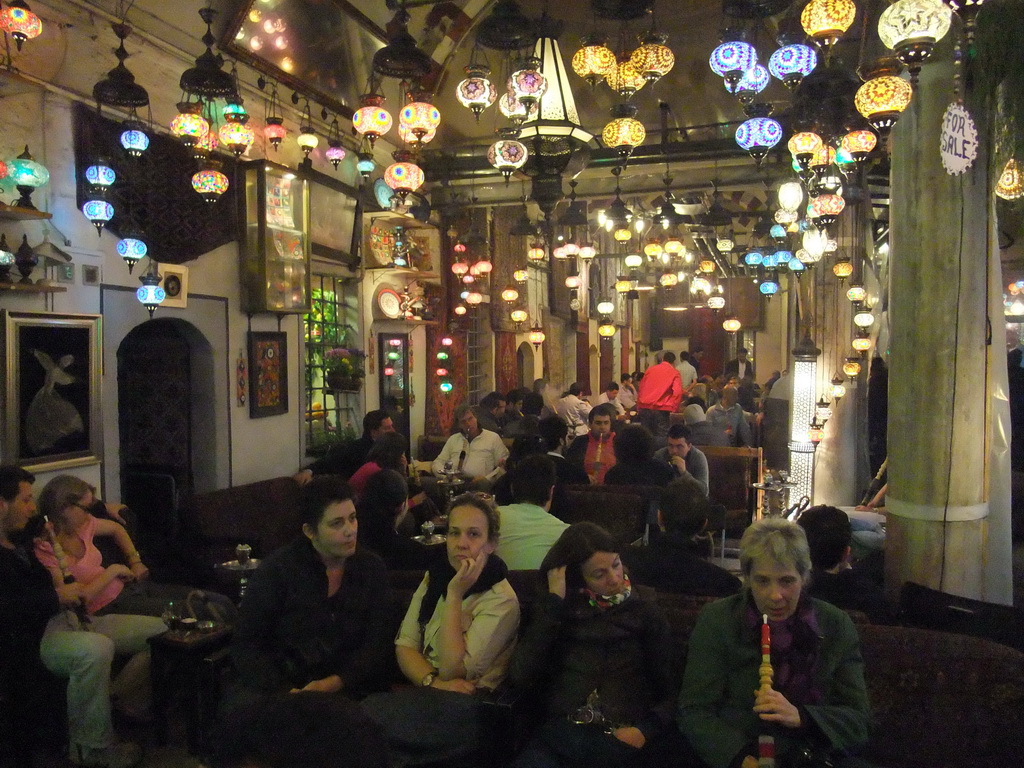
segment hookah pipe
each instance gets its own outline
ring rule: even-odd
[[[55,533],[53,526],[48,517],[44,515],[45,524],[44,529],[57,561],[65,585],[75,583],[75,578],[70,571],[67,562],[66,554]],[[75,630],[84,630],[90,621],[84,601],[80,600],[75,608],[65,609],[76,618],[72,623]]]
[[[882,485],[881,480],[887,468],[888,457],[886,457],[875,476],[869,485],[861,501],[861,505],[868,505],[881,487]]]
[[[761,663],[758,669],[760,685],[758,693],[763,693],[772,688],[773,672],[770,654],[771,640],[767,614],[764,614],[761,630]],[[774,736],[764,733],[758,736],[758,757],[747,756],[742,763],[742,768],[776,768]]]
[[[604,435],[602,434],[599,438],[598,447],[595,453],[593,465],[594,469],[591,478],[592,482],[596,480],[597,477],[600,473],[602,448],[603,450]]]

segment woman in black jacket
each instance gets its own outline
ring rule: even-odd
[[[577,766],[589,768],[615,768],[637,764],[659,741],[672,735],[674,687],[667,622],[656,605],[631,585],[618,554],[618,544],[603,528],[585,521],[570,526],[553,546],[539,568],[546,577],[547,591],[536,603],[532,619],[516,650],[509,669],[509,678],[514,685],[541,688],[538,694],[545,707],[546,722],[514,764],[515,768],[534,768],[540,766]]]

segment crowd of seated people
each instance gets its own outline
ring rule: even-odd
[[[316,721],[359,723],[361,745],[373,745],[373,765],[437,765],[486,750],[480,715],[484,699],[502,684],[529,693],[542,717],[515,766],[738,766],[755,752],[756,739],[766,728],[775,734],[780,756],[811,747],[838,765],[856,765],[850,752],[866,735],[866,698],[856,635],[845,613],[809,595],[812,553],[801,525],[774,519],[753,524],[741,543],[742,588],[737,578],[701,560],[692,547],[707,519],[708,502],[698,482],[686,474],[668,483],[658,503],[662,535],[647,549],[624,548],[594,523],[565,524],[547,514],[558,479],[553,457],[539,451],[521,458],[511,478],[513,503],[498,509],[487,494],[465,493],[451,500],[443,546],[428,548],[418,566],[401,558],[398,542],[409,539],[406,478],[391,468],[370,475],[357,506],[350,486],[335,476],[314,477],[300,489],[302,525],[293,542],[264,558],[249,584],[232,641],[233,681],[220,709],[221,740],[211,762],[222,767],[282,765],[281,751],[298,730],[297,711]],[[40,545],[21,534],[35,515],[31,475],[16,467],[0,467],[0,564],[4,612],[21,651],[67,680],[71,759],[77,765],[131,768],[141,757],[137,746],[116,739],[111,722],[111,660],[115,652],[132,652],[100,619],[73,629],[68,611],[88,611],[88,582],[56,580],[30,550]],[[727,597],[703,609],[691,639],[681,688],[682,659],[668,657],[667,624],[651,589]],[[388,567],[425,569],[395,639],[389,620]],[[521,631],[519,601],[502,554],[518,569],[537,570],[539,590],[530,619]],[[761,617],[767,616],[777,653],[775,687],[757,690]],[[279,718],[282,730],[277,746],[257,734]],[[309,739],[326,738],[320,722],[308,723]],[[395,662],[407,684],[396,688],[390,675]],[[58,559],[66,529],[55,525]],[[134,562],[130,539],[114,531]],[[72,515],[72,529],[81,535],[83,521]],[[301,754],[316,754],[317,744],[306,744]]]

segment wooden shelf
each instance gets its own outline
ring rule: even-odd
[[[373,272],[393,272],[404,275],[411,276],[416,276],[425,279],[439,279],[440,275],[436,273],[428,272],[405,267],[399,267],[383,266],[381,267],[365,267],[366,271]]]
[[[62,286],[34,284],[10,283],[0,282],[0,292],[7,291],[41,294],[48,293],[59,293],[66,292],[67,288]]]
[[[52,218],[52,214],[34,209],[24,208],[0,204],[0,220],[48,220]]]

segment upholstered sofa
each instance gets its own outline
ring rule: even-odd
[[[1016,764],[1024,753],[1024,652],[982,638],[910,627],[869,625],[857,616],[874,719],[873,738],[866,757],[885,768],[999,768]],[[233,557],[233,547],[240,542],[250,543],[256,556],[263,556],[298,533],[297,487],[290,478],[278,478],[196,497],[187,507],[184,523],[209,564]],[[672,641],[682,659],[699,609],[711,598],[658,595],[672,628]],[[494,760],[512,754],[524,734],[508,724],[514,722],[518,700],[497,698],[490,717],[494,724]],[[422,574],[398,571],[390,575],[394,593],[393,614],[396,627]],[[509,576],[523,604],[524,621],[528,621],[538,580],[536,572],[514,572]]]

